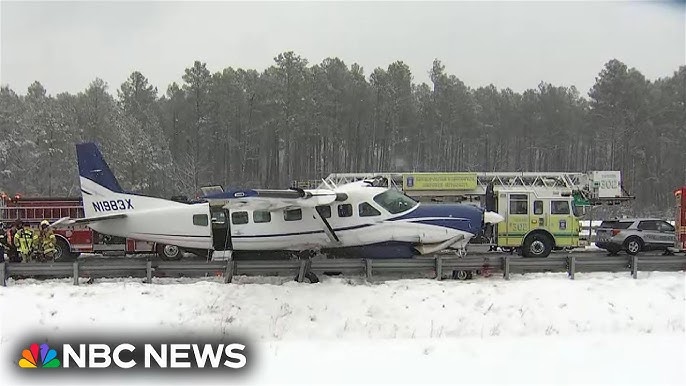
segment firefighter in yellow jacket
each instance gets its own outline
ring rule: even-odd
[[[20,221],[19,228],[13,238],[14,245],[15,245],[21,257],[22,262],[30,262],[33,250],[35,237],[34,232],[29,225],[25,223],[23,225]]]
[[[49,221],[43,220],[40,224],[39,228],[39,232],[35,235],[35,248],[38,258],[42,261],[50,260],[54,260],[55,255],[57,251],[56,248],[56,238],[51,228],[49,228]]]

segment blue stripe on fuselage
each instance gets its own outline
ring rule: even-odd
[[[483,213],[482,209],[473,205],[465,204],[429,204],[421,203],[417,208],[410,212],[400,216],[387,220],[394,221],[404,220],[423,224],[441,226],[468,232],[473,234],[477,234],[482,230]]]

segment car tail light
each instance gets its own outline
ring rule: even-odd
[[[616,236],[619,232],[620,233],[621,230],[617,229],[613,229],[612,232],[612,236]]]

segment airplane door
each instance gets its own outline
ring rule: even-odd
[[[212,227],[212,233],[213,247],[215,251],[224,251],[233,249],[231,237],[231,233],[229,217],[229,210],[222,208],[213,208],[211,211],[212,219],[211,223]]]

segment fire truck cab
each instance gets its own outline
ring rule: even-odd
[[[57,240],[56,244],[57,252],[55,260],[72,260],[76,258],[82,253],[96,253],[118,255],[159,253],[163,258],[171,260],[180,258],[182,254],[178,248],[171,248],[164,246],[159,246],[149,242],[106,235],[96,232],[85,225],[72,225],[68,226],[58,225],[53,230]],[[63,217],[76,218],[85,218],[81,197],[23,197],[18,194],[11,196],[0,192],[0,219],[8,228],[15,220],[20,220],[36,229],[42,220],[47,220],[52,223]]]

